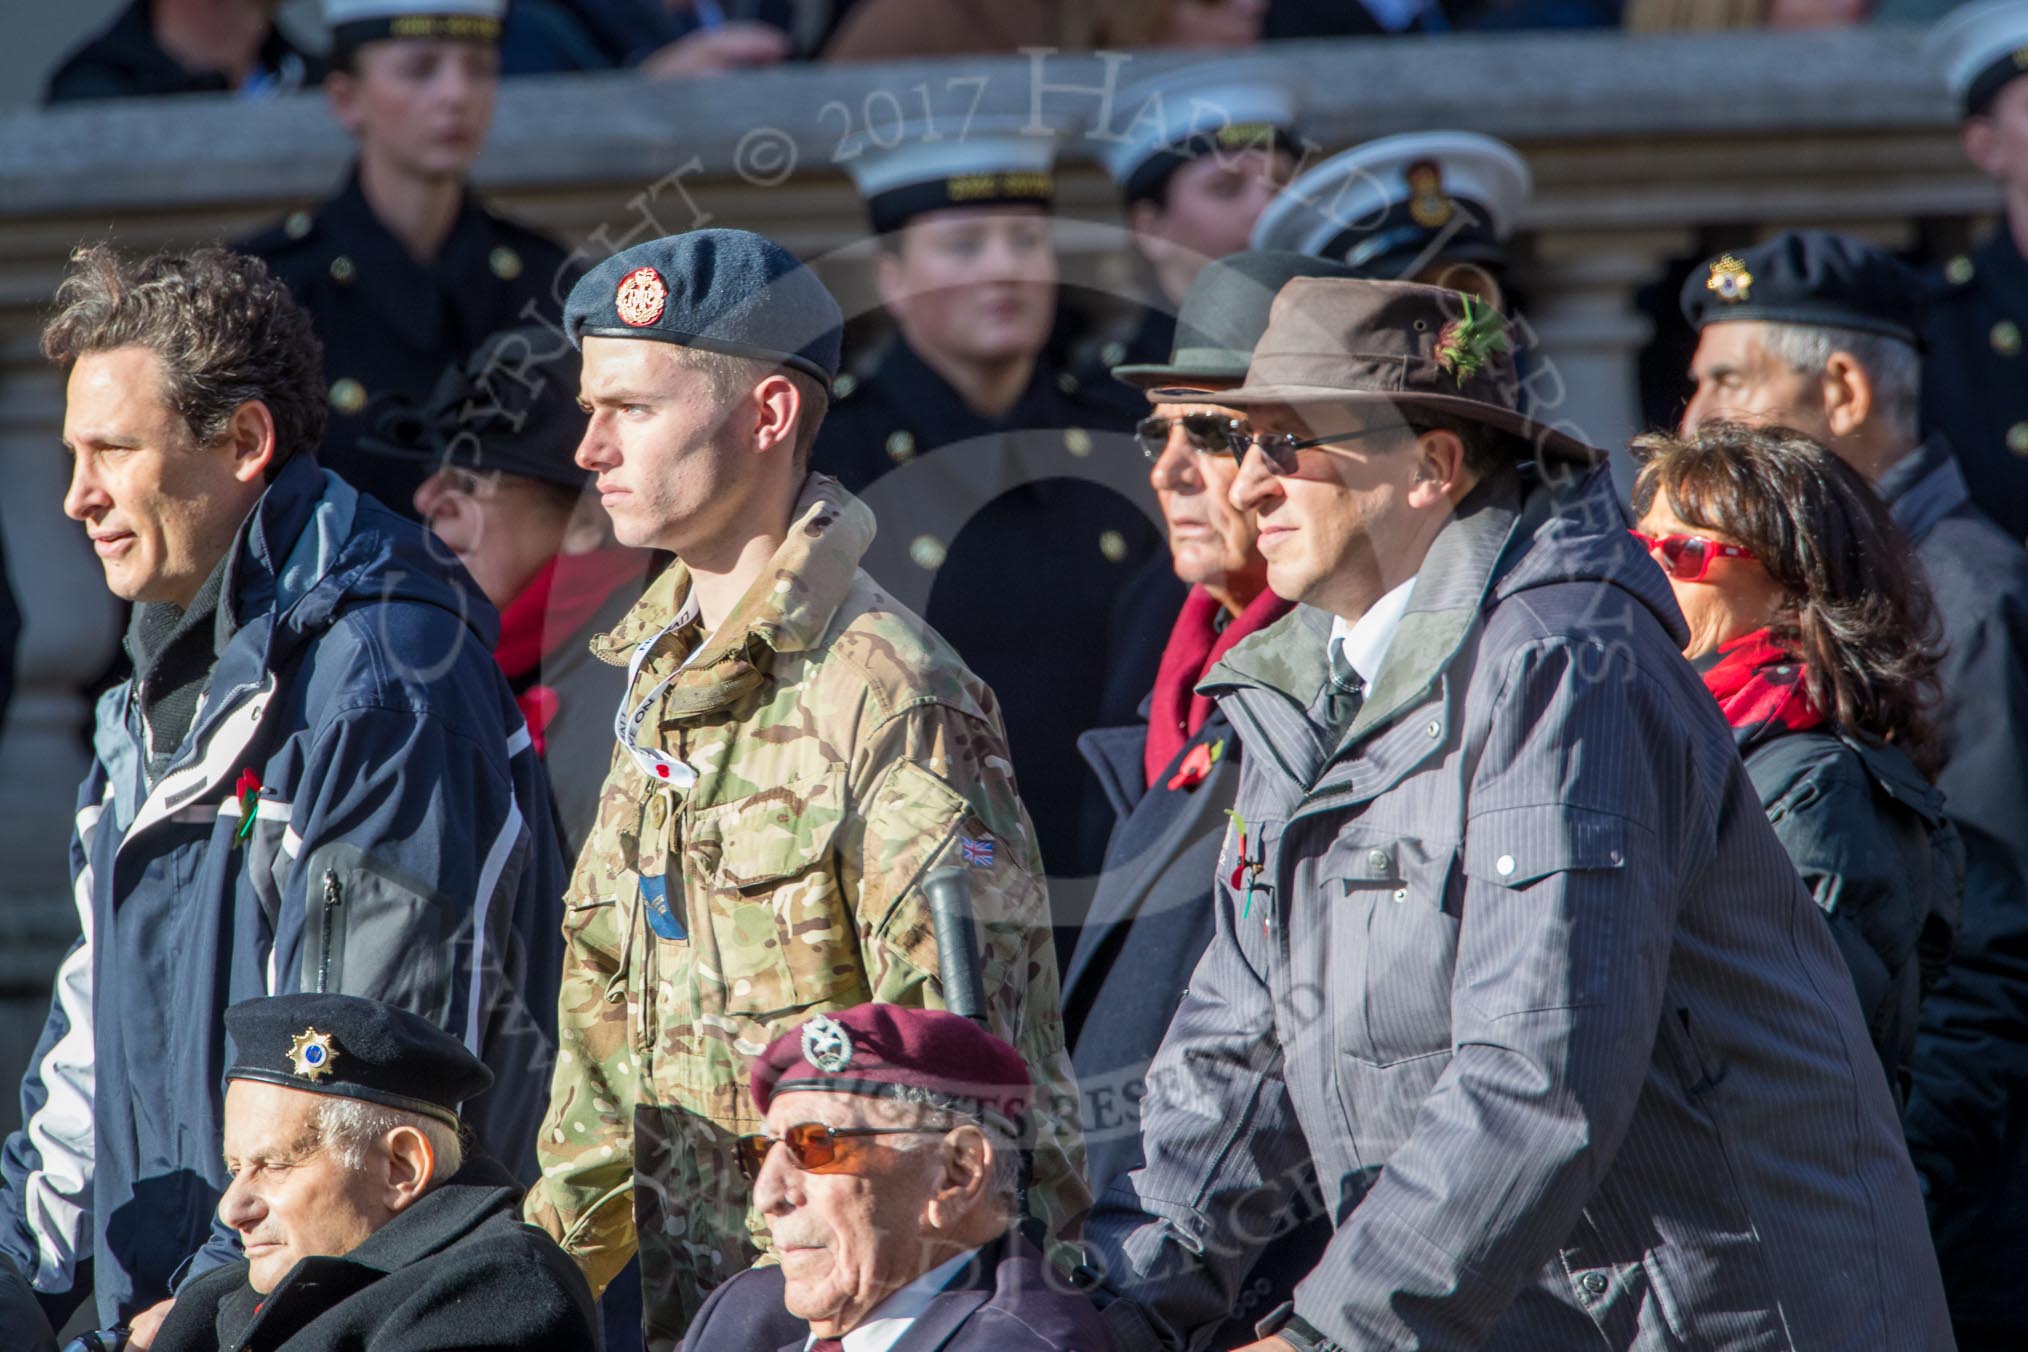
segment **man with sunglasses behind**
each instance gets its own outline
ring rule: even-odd
[[[751,1068],[750,1087],[764,1127],[737,1140],[737,1155],[780,1263],[751,1269],[718,1288],[701,1310],[683,1347],[703,1352],[731,1349],[837,1352],[1112,1352],[1102,1323],[1087,1297],[1066,1285],[1019,1233],[1023,1122],[1034,1093],[1027,1064],[1014,1047],[965,1018],[947,1011],[866,1004],[812,1019],[774,1039]]]
[[[1928,576],[1943,628],[1940,709],[1947,760],[1936,781],[1967,850],[1961,926],[1950,971],[1923,1004],[1905,1124],[1910,1150],[1924,1185],[1962,1349],[2019,1348],[2028,1338],[2028,1294],[2015,1275],[2028,1255],[2018,1217],[2028,1205],[2028,664],[2028,554],[1974,504],[1952,448],[1939,433],[1920,438],[1919,282],[1897,259],[1873,246],[1826,232],[1794,232],[1713,260],[1692,274],[1682,293],[1683,310],[1699,334],[1684,429],[1720,419],[1787,425],[1817,440],[1874,483]]]
[[[1681,653],[1685,629],[1665,579],[1630,536],[1601,453],[1524,418],[1505,321],[1482,301],[1414,283],[1300,278],[1280,291],[1243,383],[1217,397],[1246,416],[1231,501],[1256,516],[1269,587],[1299,606],[1225,655],[1204,682],[1248,747],[1218,875],[1217,930],[1155,1059],[1141,1123],[1147,1164],[1100,1195],[1081,1276],[1110,1298],[1106,1319],[1123,1349],[1188,1346],[1232,1307],[1262,1240],[1304,1187],[1315,1187],[1336,1228],[1320,1260],[1258,1327],[1259,1348],[1713,1350],[1949,1348],[1941,1285],[1898,1121],[1839,952],[1771,830],[1718,709]]]

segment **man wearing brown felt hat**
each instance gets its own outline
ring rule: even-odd
[[[1257,516],[1270,587],[1297,609],[1232,649],[1203,682],[1248,748],[1218,871],[1217,930],[1151,1068],[1141,1127],[1146,1165],[1106,1192],[1087,1230],[1089,1281],[1122,1348],[1180,1346],[1224,1315],[1296,1191],[1314,1186],[1338,1224],[1322,1259],[1258,1328],[1262,1348],[1729,1349],[1949,1347],[1949,1332],[1915,1178],[1837,948],[1768,827],[1718,712],[1680,652],[1684,625],[1663,577],[1632,540],[1599,452],[1522,414],[1505,320],[1483,302],[1413,283],[1298,278],[1279,293],[1243,384],[1218,396],[1234,409],[1232,504]]]

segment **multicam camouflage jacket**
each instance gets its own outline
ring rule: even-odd
[[[937,866],[961,864],[969,879],[991,1026],[1025,1052],[1038,1084],[1032,1207],[1057,1237],[1071,1234],[1089,1205],[1041,863],[1014,781],[993,696],[931,629],[890,600],[857,565],[874,533],[872,513],[828,477],[810,476],[785,543],[731,616],[706,640],[693,618],[688,570],[674,563],[594,652],[635,669],[622,712],[643,711],[630,740],[617,746],[598,815],[566,895],[566,955],[553,1097],[538,1146],[544,1174],[527,1198],[526,1217],[555,1235],[600,1290],[640,1248],[650,1347],[673,1345],[711,1287],[749,1265],[767,1241],[729,1147],[760,1125],[748,1088],[748,1066],[772,1038],[816,1013],[874,1000],[941,1008],[938,948],[920,880]]]

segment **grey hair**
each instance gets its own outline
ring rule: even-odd
[[[964,1099],[913,1086],[898,1086],[888,1097],[891,1101],[913,1105],[920,1109],[916,1125],[950,1130],[962,1125],[978,1126],[992,1148],[994,1164],[988,1192],[1010,1216],[1017,1212],[1022,1174],[1019,1146],[1005,1128],[984,1117],[975,1105]],[[912,1138],[894,1138],[904,1152],[929,1149],[933,1138],[920,1136]]]
[[[1880,414],[1900,440],[1913,445],[1918,435],[1920,380],[1920,356],[1912,344],[1888,335],[1844,327],[1768,322],[1763,325],[1762,345],[1772,356],[1800,374],[1812,377],[1822,375],[1834,353],[1845,352],[1865,370],[1873,385]]]
[[[463,1159],[461,1132],[438,1119],[422,1114],[357,1100],[330,1097],[318,1106],[314,1123],[321,1143],[345,1170],[358,1170],[363,1166],[370,1150],[391,1132],[402,1127],[415,1128],[430,1142],[435,1159],[431,1182],[442,1181],[458,1171]]]

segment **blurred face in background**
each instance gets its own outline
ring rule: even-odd
[[[1966,119],[1963,128],[1963,140],[1968,158],[1983,173],[2001,182],[2014,192],[2028,192],[2028,79],[2016,78],[2003,87],[1985,114]]]
[[[557,485],[528,476],[445,464],[417,489],[412,502],[425,525],[453,552],[494,606],[501,609],[518,596],[563,546],[578,495]]]
[[[1050,217],[1039,207],[957,208],[929,212],[910,220],[878,255],[876,278],[882,301],[912,347],[962,361],[985,364],[1029,358],[1040,352],[1053,325],[1058,269]]]
[[[1721,420],[1791,427],[1829,446],[1837,440],[1826,413],[1820,382],[1788,365],[1761,342],[1765,325],[1754,320],[1706,324],[1700,333],[1690,372],[1695,388],[1680,423],[1686,434],[1704,423]]]
[[[1293,159],[1285,150],[1256,148],[1229,153],[1206,153],[1178,167],[1168,180],[1161,200],[1135,202],[1130,213],[1137,246],[1154,267],[1162,289],[1172,302],[1178,302],[1205,262],[1247,249],[1255,222],[1293,171]]]
[[[398,39],[366,43],[356,54],[351,72],[335,71],[326,80],[327,95],[337,118],[360,143],[361,155],[407,178],[463,178],[478,154],[490,126],[500,82],[499,50],[491,44],[444,40]]]

